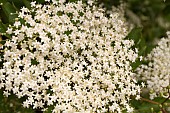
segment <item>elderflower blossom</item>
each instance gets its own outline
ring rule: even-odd
[[[62,111],[66,113],[81,112],[79,113],[98,112],[117,112],[119,113],[125,110],[132,113],[133,109],[129,103],[131,95],[140,98],[140,86],[136,85],[136,81],[134,78],[134,74],[130,65],[138,56],[137,52],[131,48],[134,44],[134,41],[125,39],[128,33],[127,24],[124,19],[119,13],[119,11],[115,11],[108,15],[105,14],[104,10],[96,6],[90,1],[90,5],[86,4],[81,1],[74,3],[67,3],[64,1],[54,1],[50,4],[49,2],[44,5],[33,3],[31,3],[31,10],[23,7],[19,13],[19,17],[14,24],[15,25],[8,28],[7,33],[12,35],[11,40],[7,40],[4,46],[5,50],[3,57],[4,62],[3,66],[0,70],[0,88],[4,88],[4,93],[7,97],[12,92],[20,98],[22,97],[26,97],[26,99],[23,103],[24,107],[32,107],[35,109],[39,108],[44,110],[49,106],[54,105],[53,113],[57,113]],[[23,19],[24,23],[19,22]]]
[[[169,95],[170,81],[170,32],[167,32],[168,38],[163,38],[158,42],[158,46],[152,50],[150,54],[144,59],[147,61],[149,61],[148,65],[141,65],[137,70],[138,76],[139,74],[141,78],[142,76],[142,80],[146,81],[147,85],[147,87],[150,91],[150,98],[153,99],[156,97],[161,96],[165,97],[166,99]]]

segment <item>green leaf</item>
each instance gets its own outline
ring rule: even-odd
[[[31,2],[27,0],[23,0],[24,5],[29,9],[31,8],[31,3],[30,5]]]
[[[126,38],[128,39],[132,39],[136,42],[138,42],[141,37],[142,39],[142,28],[133,28]]]
[[[0,0],[0,4],[1,3],[5,4],[7,1],[8,0]]]
[[[12,3],[7,2],[6,3],[2,5],[2,9],[8,17],[11,13],[16,13],[16,12],[15,8],[10,4]]]
[[[141,56],[145,56],[147,47],[145,40],[142,35],[142,28],[135,28],[131,30],[131,31],[126,38],[126,39],[133,40],[134,40],[135,46],[134,44],[134,48],[138,48],[138,52],[139,50],[138,55]],[[139,58],[138,60],[137,58],[136,62],[132,63],[131,65],[134,71],[141,63],[142,63]]]
[[[45,0],[36,0],[36,2],[41,4],[45,3]]]
[[[145,53],[145,51],[147,47],[145,40],[142,35],[142,28],[135,28],[131,30],[131,31],[126,38],[129,39],[130,39],[134,40],[135,44],[134,46],[137,48],[138,48],[139,52],[139,55],[144,55]]]
[[[6,34],[7,27],[8,25],[2,23],[2,21],[0,21],[0,33],[6,33],[1,35],[3,35],[9,38],[10,38],[10,35],[8,34]],[[4,41],[1,41],[1,44],[4,44]]]
[[[20,9],[24,4],[22,0],[9,0],[7,1],[13,4],[14,4],[17,9]]]
[[[14,23],[15,19],[19,16],[17,14],[13,14],[9,16],[9,23]]]
[[[6,33],[6,29],[8,29],[6,27],[2,22],[1,20],[0,22],[0,33]]]
[[[12,5],[16,11],[19,11],[20,8],[15,5],[13,1],[12,4]]]
[[[8,2],[6,2],[6,3],[2,5],[2,9],[7,17],[9,22],[9,23],[13,23],[15,20],[15,18],[17,18],[16,10],[13,6],[13,5]]]

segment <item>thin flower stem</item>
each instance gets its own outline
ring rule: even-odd
[[[141,97],[141,100],[144,101],[154,104],[159,105],[160,103],[154,101]]]

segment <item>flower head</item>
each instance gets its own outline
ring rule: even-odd
[[[69,112],[104,112],[108,111],[115,112],[121,112],[122,110],[126,110],[130,112],[134,109],[129,104],[130,96],[140,95],[140,87],[136,84],[130,63],[135,61],[138,56],[138,54],[131,48],[134,44],[133,40],[124,40],[128,33],[127,24],[123,17],[119,13],[121,12],[115,11],[108,15],[107,16],[101,8],[92,5],[91,1],[89,5],[79,1],[75,3],[66,3],[61,1],[59,2],[55,1],[55,3],[48,3],[45,5],[36,4],[35,2],[31,4],[32,6],[31,10],[23,8],[19,14],[20,19],[24,20],[24,24],[21,24],[18,19],[11,28],[9,28],[12,38],[11,40],[7,40],[4,46],[6,48],[4,54],[4,62],[3,67],[0,71],[0,76],[1,87],[4,87],[6,94],[10,93],[11,91],[19,97],[27,97],[23,104],[25,107],[42,108],[45,106],[55,105],[53,112],[58,112],[62,111]]]
[[[148,87],[151,92],[150,95],[151,100],[152,99],[159,96],[167,97],[169,95],[170,79],[170,32],[167,32],[168,37],[166,38],[162,38],[159,42],[156,48],[154,48],[151,52],[145,59],[147,61],[149,61],[148,65],[142,65],[137,69],[138,75],[140,75],[142,78],[142,80],[146,81],[147,85],[147,89]]]

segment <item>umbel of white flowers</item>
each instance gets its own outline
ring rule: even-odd
[[[30,10],[24,7],[20,10],[18,19],[15,21],[14,25],[9,27],[7,33],[13,37],[9,40],[7,40],[4,46],[5,50],[3,57],[3,66],[0,70],[0,88],[4,88],[4,95],[8,96],[12,92],[20,98],[25,96],[26,100],[23,102],[23,106],[27,107],[40,108],[44,109],[50,105],[54,106],[53,113],[63,112],[68,113],[78,112],[82,113],[95,112],[117,112],[119,113],[125,110],[132,113],[133,109],[129,103],[131,96],[136,96],[136,100],[140,98],[140,86],[136,84],[130,63],[135,61],[138,56],[137,49],[134,50],[130,48],[134,45],[134,40],[124,40],[128,33],[127,24],[119,11],[114,11],[110,14],[106,14],[103,9],[96,6],[89,0],[87,4],[80,1],[73,3],[67,3],[61,0],[50,3],[47,1],[46,5],[36,4],[36,2],[32,2]]]
[[[147,87],[150,91],[150,98],[153,99],[156,97],[160,97],[159,96],[167,98],[170,94],[170,32],[167,32],[167,38],[162,38],[158,43],[157,47],[152,50],[150,54],[145,58],[146,59],[144,60],[149,62],[148,65],[142,65],[138,68],[137,69],[138,76],[139,74],[141,79],[142,77],[142,80],[146,81],[147,85],[146,85]]]

